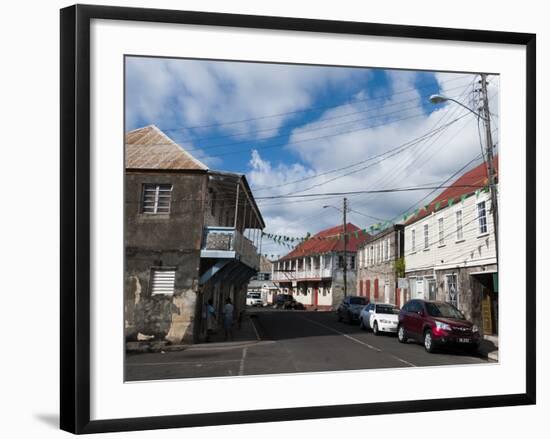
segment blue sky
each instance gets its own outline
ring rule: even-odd
[[[442,181],[480,153],[476,117],[469,117],[455,104],[432,105],[427,97],[438,92],[472,106],[475,75],[398,70],[156,58],[128,57],[126,61],[126,130],[154,124],[186,149],[213,169],[245,173],[257,198],[287,193],[319,193],[418,185]],[[327,200],[291,202],[280,200],[257,200],[267,224],[266,231],[294,236],[302,236],[339,223],[339,212],[334,209],[322,209],[323,204],[341,204],[341,196]],[[374,218],[393,218],[430,191],[416,193],[354,196],[350,197],[350,221],[365,228],[374,222]],[[431,135],[394,155],[389,155],[379,162],[364,166],[360,163],[427,135]],[[495,78],[491,84],[494,112],[498,113],[498,82]],[[286,250],[268,243],[264,248],[266,253],[284,254]]]

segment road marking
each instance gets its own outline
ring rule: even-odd
[[[381,353],[381,349],[375,347],[367,343],[357,339],[347,334],[337,330],[329,326],[320,323],[310,319],[301,316],[299,317],[317,325],[323,327],[339,334],[351,340],[364,346],[368,347],[368,348]]]
[[[416,365],[398,357],[392,354],[389,354],[393,357],[399,361],[403,363],[412,367],[416,367]]]
[[[253,319],[249,316],[249,318],[253,328],[256,335],[257,340],[260,341],[261,339],[261,338],[258,331],[256,327]]]
[[[244,373],[244,365],[247,353],[247,348],[246,346],[243,350],[242,359],[241,357],[240,363],[238,375],[242,376]]]
[[[337,330],[329,326],[325,325],[313,320],[301,316],[299,317],[303,319],[337,333],[343,336],[348,339],[367,347],[377,352],[382,352],[382,349],[378,348],[360,340],[347,334]],[[416,365],[405,360],[395,355],[385,351],[384,352],[402,363],[412,367],[416,367]]]
[[[201,365],[211,363],[221,363],[234,362],[238,362],[243,361],[240,359],[229,359],[225,360],[218,360],[204,361],[205,360],[198,361],[186,361],[164,362],[158,362],[136,363],[126,363],[126,366],[156,366],[177,365],[191,365],[195,364],[195,365],[199,364]]]

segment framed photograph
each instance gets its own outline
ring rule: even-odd
[[[535,34],[182,11],[76,5],[61,10],[61,429],[75,433],[87,433],[262,422],[535,404],[535,252]]]

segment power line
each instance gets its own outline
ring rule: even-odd
[[[290,111],[244,119],[226,122],[222,122],[213,124],[184,127],[164,128],[163,131],[187,130],[207,128],[243,123],[270,118],[319,110],[330,108],[334,108],[360,102],[391,98],[397,95],[414,92],[419,89],[433,87],[433,85],[427,85],[419,87],[413,87],[389,94],[372,98],[359,99],[335,105],[326,105],[314,107],[310,107],[306,109]],[[443,81],[437,83],[438,86],[443,83],[447,83],[466,78],[472,74],[465,74],[462,76],[453,78]]]
[[[376,159],[401,149],[401,152],[409,147],[434,135],[438,132],[446,128],[459,120],[458,117],[457,119],[449,123],[434,130],[429,131],[418,137],[388,150],[384,152],[367,158],[358,162],[338,168],[306,177],[267,188],[259,189],[255,189],[256,192],[259,191],[281,187],[305,181],[327,175],[333,173],[352,168]],[[329,180],[321,184],[324,184],[334,180]],[[348,173],[340,177],[349,175]],[[354,170],[350,173],[356,172]]]
[[[445,134],[441,133],[440,135],[432,139],[430,143],[426,144],[423,150],[419,151],[415,156],[412,161],[404,161],[396,166],[398,166],[391,175],[384,176],[375,183],[375,185],[388,184],[396,179],[398,175],[409,170],[412,166],[415,163],[431,148],[435,145],[438,140]],[[439,120],[433,125],[436,126],[442,123],[447,118],[459,112],[460,108],[455,106],[455,108],[451,111],[443,114]],[[460,100],[466,95],[469,89],[474,84],[475,79],[461,92],[459,99]],[[469,123],[465,123],[450,139],[442,144],[445,145],[451,140],[455,138],[466,126]],[[372,196],[367,196],[366,199],[372,198]],[[440,151],[444,148],[440,147],[438,151]],[[438,153],[437,151],[434,155]]]
[[[414,98],[388,104],[384,104],[374,107],[369,107],[363,110],[351,112],[335,116],[326,117],[321,120],[309,122],[310,124],[343,118],[359,114],[374,112],[380,110],[384,110],[390,107],[401,106],[406,103],[411,102],[416,102],[420,99],[430,96],[430,94],[420,95]],[[213,140],[234,137],[246,136],[250,137],[254,134],[276,130],[280,128],[280,124],[275,126],[252,131],[243,131],[236,133],[204,137],[190,137],[186,139],[180,139],[180,141],[199,142],[209,140]],[[285,128],[295,128],[304,124],[302,121],[295,123],[289,123],[285,124]],[[386,115],[400,112],[418,107],[417,103],[416,105],[402,108],[394,112],[386,113]],[[446,90],[450,91],[462,88],[462,85]],[[224,146],[227,144],[222,144],[210,146],[213,148]],[[189,151],[199,149],[201,148],[193,148]],[[352,123],[350,122],[342,122],[342,124]],[[354,101],[353,104],[354,104],[361,101]],[[260,138],[254,140],[265,140]],[[167,132],[171,130],[163,130]]]
[[[437,189],[448,187],[465,188],[479,188],[479,185],[451,185],[449,186],[435,186],[437,187],[428,186],[396,188],[373,190],[352,191],[338,192],[327,193],[307,194],[303,194],[281,195],[261,197],[257,197],[257,199],[267,199],[290,198],[312,197],[321,196],[327,196],[331,195],[339,196],[363,193],[389,193],[404,192],[424,190]]]

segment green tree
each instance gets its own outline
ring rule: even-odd
[[[401,278],[405,277],[405,261],[404,257],[397,258],[394,265],[396,276]]]

